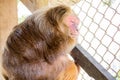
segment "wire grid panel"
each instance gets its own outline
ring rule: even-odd
[[[73,6],[72,7],[73,9],[80,19],[81,22],[79,28],[80,33],[78,41],[80,45],[92,55],[96,60],[98,62],[114,77],[117,79],[115,80],[120,80],[120,0],[81,0],[81,1]],[[80,76],[78,80],[95,80],[86,74],[83,69],[82,68],[82,70]]]

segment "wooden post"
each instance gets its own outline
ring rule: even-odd
[[[0,54],[3,53],[4,48],[6,40],[9,34],[12,29],[17,23],[17,0],[0,0]]]
[[[38,9],[47,5],[48,5],[48,0],[21,0],[22,3],[32,12],[33,12]]]
[[[48,5],[48,0],[35,0],[36,7],[36,9],[39,9],[40,8]],[[34,0],[33,0],[33,1],[34,1]]]
[[[4,80],[1,74],[2,69],[1,66],[1,54],[3,53],[6,40],[13,27],[17,24],[17,0],[0,0],[0,80]]]
[[[79,2],[81,0],[49,0],[49,4],[52,5],[56,5],[63,4],[71,6]]]
[[[100,65],[87,51],[78,44],[79,45],[75,45],[77,46],[72,50],[72,54],[71,54],[74,59],[76,64],[80,65],[88,74],[88,75],[92,77],[96,80],[115,80],[115,79],[108,71],[103,68],[104,67]]]

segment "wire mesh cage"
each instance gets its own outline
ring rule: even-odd
[[[76,14],[77,14],[81,21],[80,27],[79,29],[80,33],[78,41],[81,46],[94,57],[96,61],[100,63],[113,77],[115,77],[116,80],[120,80],[120,0],[81,0],[80,2],[76,4],[72,7]],[[80,75],[79,79],[77,80],[95,80],[91,77],[82,69]]]

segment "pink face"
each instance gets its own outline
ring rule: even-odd
[[[78,26],[80,21],[76,15],[68,15],[65,19],[65,24],[69,27],[70,31],[70,35],[73,37],[77,37],[79,33],[78,30]]]

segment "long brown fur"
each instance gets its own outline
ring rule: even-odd
[[[64,17],[69,14],[71,14],[71,9],[68,7],[62,5],[60,6],[54,7],[47,10],[39,11],[36,12],[32,15],[28,17],[25,21],[18,25],[14,27],[13,31],[12,32],[9,36],[6,43],[7,48],[6,46],[3,56],[3,67],[6,72],[6,79],[11,80],[76,80],[78,75],[78,71],[77,67],[74,62],[70,60],[66,54],[70,53],[76,43],[76,40],[69,35],[70,33],[69,29],[65,23],[64,21]]]

